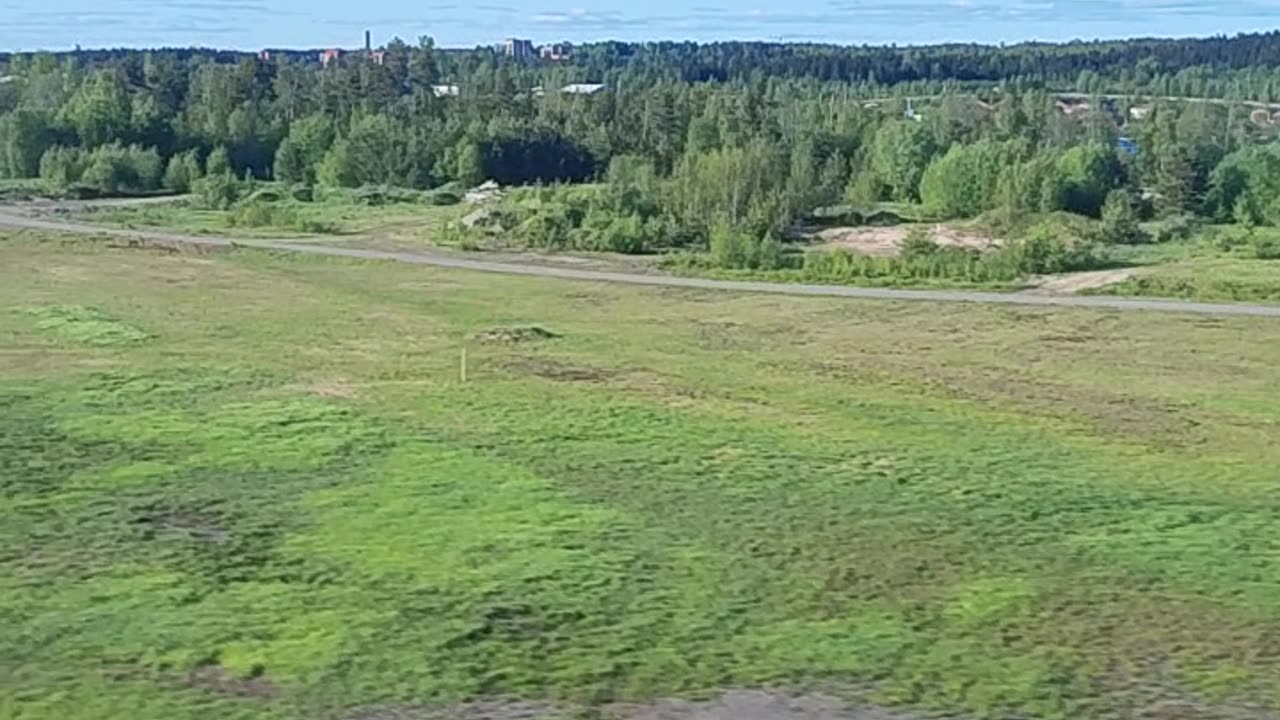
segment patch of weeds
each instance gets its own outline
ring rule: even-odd
[[[227,695],[235,697],[267,699],[276,696],[280,689],[272,682],[260,674],[252,674],[248,677],[236,677],[218,664],[208,664],[197,668],[190,673],[188,680],[191,687],[223,695]]]
[[[65,341],[95,346],[109,346],[130,345],[146,341],[152,337],[146,331],[117,319],[96,308],[79,305],[59,305],[27,307],[25,313],[34,318],[37,329],[46,334]]]
[[[475,334],[473,338],[481,342],[494,343],[524,343],[559,338],[560,335],[539,326],[516,326],[514,327],[502,327],[489,329]]]
[[[508,370],[525,375],[529,375],[560,382],[602,382],[622,374],[617,370],[570,363],[549,358],[523,358],[506,364]]]

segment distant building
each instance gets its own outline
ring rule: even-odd
[[[266,49],[264,49],[259,52],[258,57],[260,61],[265,62],[271,62],[273,58],[273,55],[271,51]]]
[[[381,66],[385,64],[386,56],[386,50],[377,50],[369,51],[368,54],[370,61],[377,65]]]
[[[573,46],[569,43],[558,43],[544,46],[540,50],[541,57],[545,60],[554,62],[561,61],[566,61],[572,58],[573,52]]]
[[[1069,117],[1081,117],[1091,112],[1093,108],[1091,104],[1087,102],[1078,102],[1065,99],[1059,99],[1054,103],[1058,110]]]
[[[12,82],[16,79],[14,76],[6,75],[4,76],[0,76],[0,84],[4,84]]]
[[[323,67],[327,67],[332,63],[341,60],[343,55],[343,51],[339,49],[328,49],[320,52],[318,57]]]
[[[913,120],[917,122],[922,122],[924,118],[921,114],[917,113],[913,106],[912,100],[908,98],[906,109],[903,114],[904,118]]]
[[[458,85],[433,85],[432,88],[433,95],[436,97],[456,97],[461,93]]]
[[[1153,109],[1149,106],[1134,106],[1129,109],[1129,115],[1132,120],[1145,120],[1151,113]]]
[[[507,38],[499,46],[499,51],[503,54],[509,57],[521,60],[535,57],[536,53],[535,47],[532,41],[527,39]]]
[[[565,94],[588,95],[594,95],[604,90],[606,86],[604,84],[582,83],[576,83],[564,86],[560,91]]]

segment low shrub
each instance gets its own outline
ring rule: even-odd
[[[233,207],[229,213],[227,219],[228,224],[233,227],[256,228],[266,227],[287,228],[293,228],[298,227],[300,223],[297,211],[289,207],[261,201],[246,200]]]
[[[949,280],[978,284],[1016,281],[1030,275],[1049,274],[1094,269],[1101,264],[1091,245],[1084,243],[1071,244],[1046,232],[1032,234],[1023,240],[1011,242],[999,250],[984,252],[971,249],[939,246],[926,238],[909,240],[901,255],[890,257],[867,256],[840,250],[806,253],[801,269],[803,278],[820,282],[846,282],[862,280],[902,281]]]
[[[1254,236],[1252,243],[1251,242],[1254,257],[1261,260],[1276,260],[1280,259],[1280,240],[1272,236]]]
[[[226,210],[231,208],[243,195],[246,191],[244,184],[228,172],[217,174],[212,174],[195,181],[192,188],[198,204],[206,209],[217,210]]]
[[[1151,242],[1159,244],[1189,240],[1199,228],[1199,222],[1194,216],[1178,215],[1151,224],[1148,234]]]
[[[390,186],[363,186],[354,192],[353,199],[356,203],[369,206],[381,206],[390,204],[417,203],[423,200],[422,194],[415,190]]]
[[[424,203],[434,206],[449,206],[456,205],[462,202],[463,198],[463,194],[458,191],[441,188],[425,192],[421,194],[421,198]]]
[[[65,189],[65,197],[74,200],[88,200],[97,199],[103,197],[103,192],[96,186],[79,182],[72,184]]]
[[[272,187],[263,187],[255,190],[248,194],[244,201],[246,203],[275,203],[280,202],[283,198],[280,190]]]
[[[202,173],[198,155],[195,149],[187,152],[172,156],[169,161],[162,182],[164,187],[176,193],[186,193],[191,191],[194,183],[201,177]]]

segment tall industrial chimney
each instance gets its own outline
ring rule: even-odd
[[[365,48],[368,53],[372,50],[371,39],[371,33],[368,29],[365,32]]]

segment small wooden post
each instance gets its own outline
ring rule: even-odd
[[[467,381],[467,351],[464,345],[461,350],[460,361],[460,380],[464,385]]]

